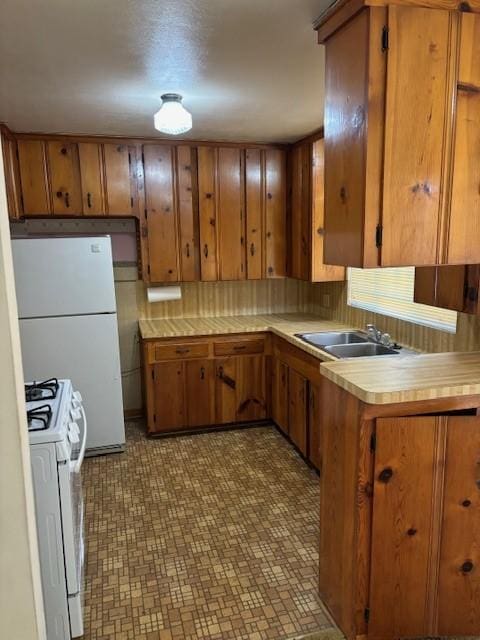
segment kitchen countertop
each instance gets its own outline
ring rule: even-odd
[[[339,360],[297,338],[296,333],[352,329],[356,328],[308,314],[293,313],[245,316],[166,319],[143,319],[138,322],[142,339],[156,339],[180,337],[263,332],[270,331],[319,359],[320,372],[327,378],[368,404],[384,404],[417,401],[480,394],[480,352],[445,353],[355,358]]]
[[[295,336],[296,333],[342,330],[352,328],[344,324],[323,319],[318,316],[310,314],[293,313],[289,314],[274,314],[243,316],[183,318],[173,319],[139,319],[140,334],[143,340],[179,337],[216,335],[263,332],[271,332],[286,340],[322,361],[336,361],[335,357],[312,346]]]
[[[365,402],[371,404],[384,404],[437,399],[449,397],[472,395],[480,395],[480,352],[453,352],[451,353],[419,354],[411,357],[383,356],[375,358],[360,358],[343,360],[322,364],[320,368],[322,374],[327,378]]]

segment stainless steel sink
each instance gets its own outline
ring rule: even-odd
[[[364,343],[368,342],[368,336],[360,331],[344,331],[342,332],[322,332],[297,334],[297,337],[314,346],[322,348],[333,345],[347,345],[357,343]]]
[[[366,343],[346,344],[340,344],[323,347],[325,351],[339,358],[364,357],[369,356],[392,355],[398,355],[399,351],[383,345],[371,342],[364,342]]]

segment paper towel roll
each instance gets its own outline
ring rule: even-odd
[[[149,287],[147,290],[147,298],[149,303],[153,303],[165,301],[177,300],[181,299],[181,290],[180,286],[162,286],[160,287]]]

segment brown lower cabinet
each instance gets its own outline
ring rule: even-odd
[[[254,422],[271,418],[302,454],[318,467],[320,458],[320,444],[321,422],[319,396],[320,373],[317,359],[276,336],[261,334],[214,336],[207,338],[178,338],[143,341],[144,383],[148,430],[151,435],[208,426]]]
[[[149,433],[153,434],[201,427],[267,419],[266,358],[264,351],[264,338],[255,337],[240,339],[236,337],[232,339],[218,338],[211,340],[197,339],[144,342],[143,349],[145,376],[145,386]],[[229,355],[241,352],[247,355]],[[226,354],[220,358],[215,353]]]
[[[390,640],[402,637],[461,636],[480,635],[480,553],[478,543],[480,536],[480,418],[477,414],[478,397],[455,398],[387,405],[368,405],[324,378],[321,383],[322,417],[322,451],[319,584],[321,596],[347,639]]]

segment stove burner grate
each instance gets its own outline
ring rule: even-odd
[[[50,399],[56,399],[59,387],[58,379],[52,378],[41,382],[35,382],[25,385],[25,392],[26,402]]]
[[[41,431],[46,430],[49,428],[52,417],[52,408],[47,404],[32,409],[27,411],[28,431]]]

